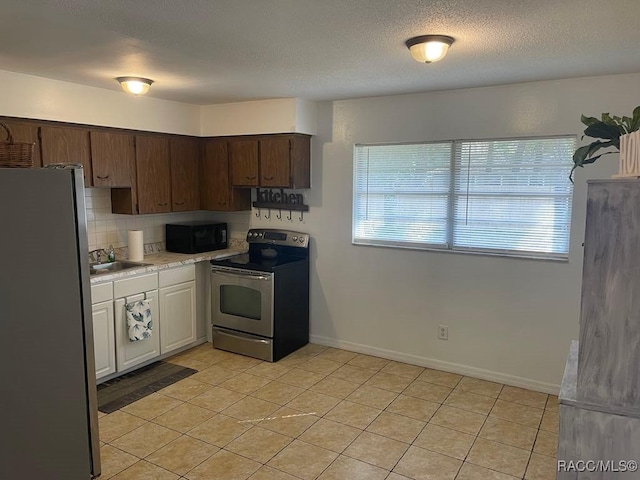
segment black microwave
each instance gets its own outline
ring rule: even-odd
[[[195,222],[166,224],[166,250],[171,252],[182,253],[197,253],[222,249],[226,249],[228,236],[227,227],[227,223]]]

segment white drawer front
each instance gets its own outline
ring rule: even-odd
[[[113,281],[113,295],[115,299],[126,297],[146,291],[156,290],[158,287],[158,277],[157,273],[151,273],[142,275],[127,279]]]
[[[106,282],[106,283],[94,285],[91,286],[91,303],[94,304],[99,303],[113,299],[113,282]]]
[[[185,266],[166,270],[159,271],[159,284],[160,288],[195,280],[195,264]]]

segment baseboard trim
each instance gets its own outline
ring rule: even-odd
[[[513,386],[556,395],[560,392],[560,385],[502,373],[478,368],[400,352],[370,346],[317,335],[309,335],[312,343],[380,357],[392,360],[463,375]]]

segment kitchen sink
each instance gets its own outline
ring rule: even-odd
[[[90,275],[95,275],[115,272],[139,267],[150,266],[151,264],[137,262],[125,261],[114,261],[116,262],[102,263],[94,263],[90,264]]]

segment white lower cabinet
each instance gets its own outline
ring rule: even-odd
[[[92,305],[93,330],[96,379],[99,379],[105,376],[116,372],[115,344],[114,321],[114,307],[112,299],[104,302]]]
[[[197,315],[195,269],[194,265],[187,266],[160,272],[159,277],[160,288],[159,293],[159,302],[161,338],[161,353],[164,354],[197,341]]]
[[[96,380],[116,372],[115,343],[114,318],[113,293],[113,285],[111,281],[103,284],[92,285],[91,289],[94,354],[96,375]]]
[[[198,318],[202,316],[203,307],[196,304],[198,299],[195,264],[181,267],[144,274],[91,286],[96,380],[132,369],[138,365],[152,361],[160,356],[202,340],[205,334],[204,328],[198,323]],[[125,304],[145,299],[149,300],[152,318],[152,332],[151,337],[132,342],[129,337]]]
[[[114,281],[114,298],[117,371],[124,371],[154,358],[160,355],[160,345],[161,331],[158,304],[158,273],[152,273],[121,280]],[[145,298],[149,301],[152,319],[152,331],[150,337],[137,341],[130,341],[125,306],[128,303],[139,301]]]

